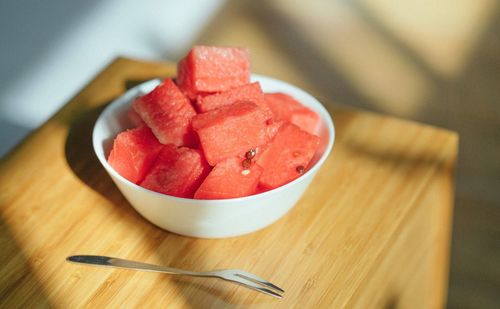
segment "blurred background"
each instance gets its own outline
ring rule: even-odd
[[[46,120],[102,69],[117,56],[145,59],[178,61],[193,44],[205,44],[247,46],[252,50],[253,72],[274,76],[306,89],[325,103],[368,110],[451,129],[460,134],[460,149],[456,175],[456,188],[448,308],[500,308],[500,3],[495,0],[318,0],[314,1],[282,0],[259,1],[187,0],[180,1],[154,0],[135,1],[129,0],[57,0],[49,1],[21,0],[0,2],[0,156],[4,155],[23,137]]]

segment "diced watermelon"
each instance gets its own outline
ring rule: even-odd
[[[279,129],[273,140],[264,150],[257,159],[257,163],[264,169],[259,184],[263,189],[268,190],[281,186],[297,178],[305,172],[319,145],[319,137],[316,136],[302,130],[296,125],[289,123],[284,123]]]
[[[132,106],[128,109],[127,115],[131,123],[136,127],[143,126],[141,125],[146,125],[139,115],[134,109]]]
[[[179,88],[184,94],[187,97],[192,100],[196,99],[197,95],[197,91],[195,90],[192,78],[193,76],[192,72],[191,65],[188,65],[187,57],[178,62],[177,67],[177,76],[175,81]]]
[[[266,93],[265,96],[266,101],[273,114],[274,119],[280,121],[278,120],[288,121],[298,126],[303,130],[312,134],[316,134],[320,124],[320,118],[315,112],[306,107],[289,95],[282,93]]]
[[[268,139],[269,142],[273,140],[279,129],[285,122],[281,121],[277,122],[272,122],[266,126],[266,131]],[[270,142],[267,143],[259,146],[255,148],[255,154],[254,158],[251,158],[255,161],[257,161],[261,155],[265,153],[267,149],[271,144]],[[241,157],[245,157],[244,155]]]
[[[280,127],[280,126],[284,124],[285,123],[281,121],[279,122],[272,122],[266,126],[266,132],[268,143],[260,145],[254,148],[255,152],[255,154],[252,160],[255,161],[263,154],[270,145],[272,140],[273,140]],[[242,158],[246,158],[246,153],[239,156]]]
[[[194,196],[195,199],[222,199],[242,197],[254,194],[256,191],[259,180],[262,173],[262,168],[258,165],[254,163],[246,168],[243,167],[241,158],[236,157],[227,159],[217,164],[212,170],[197,190]]]
[[[159,142],[147,126],[142,126],[137,128],[125,131],[118,134],[114,141],[113,147],[109,156],[108,159],[109,164],[123,177],[134,183],[140,182],[145,176],[155,161],[163,145],[159,143]]]
[[[220,92],[249,83],[250,75],[250,58],[248,49],[238,48],[207,46],[194,46],[188,54],[178,65],[178,76],[176,81],[183,92],[187,93],[192,100],[198,92]]]
[[[133,108],[150,128],[155,135],[162,144],[173,144],[177,146],[196,146],[196,138],[191,126],[191,120],[196,114],[196,112],[190,103],[189,99],[182,93],[171,79],[167,79],[149,93],[137,99],[133,104]]]
[[[284,123],[284,121],[274,121],[269,124],[268,124],[266,128],[268,139],[271,140],[274,138],[279,129]]]
[[[192,123],[193,129],[197,132],[202,149],[209,164],[213,166],[225,159],[243,154],[249,150],[263,144],[267,143],[268,139],[265,114],[262,109],[252,102],[238,102],[209,112],[196,115],[193,119]]]
[[[224,92],[206,96],[198,96],[197,101],[197,105],[198,111],[202,113],[241,101],[248,101],[256,104],[263,109],[266,115],[269,119],[272,118],[272,113],[265,101],[264,94],[261,89],[259,82],[248,84],[231,89]]]
[[[210,168],[203,157],[202,153],[199,150],[182,147],[178,148],[171,144],[164,146],[155,163],[140,185],[145,188],[161,193],[178,197],[192,198],[194,193],[209,172]]]

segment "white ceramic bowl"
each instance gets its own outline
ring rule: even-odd
[[[292,96],[319,114],[321,119],[321,124],[319,132],[320,140],[320,147],[309,168],[302,176],[283,186],[270,191],[251,196],[239,198],[218,200],[199,200],[175,197],[162,194],[145,189],[129,181],[120,175],[108,164],[107,159],[112,146],[113,140],[117,134],[125,129],[132,127],[127,115],[127,111],[134,98],[150,91],[159,84],[160,80],[151,80],[131,89],[107,106],[97,120],[93,132],[93,146],[99,160],[118,188],[134,208],[145,218],[159,227],[178,234],[195,237],[210,238],[220,238],[240,235],[252,232],[270,225],[289,211],[302,195],[325,160],[332,150],[335,133],[332,119],[322,104],[312,96],[300,89],[287,83],[267,77],[258,75],[252,75],[252,81],[259,81],[264,92],[283,92]]]

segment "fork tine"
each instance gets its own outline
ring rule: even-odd
[[[286,292],[285,291],[279,287],[270,282],[259,277],[255,275],[241,270],[237,270],[235,273],[235,275],[239,276],[259,284],[265,285],[282,293]]]
[[[252,289],[268,295],[281,299],[283,296],[271,290],[266,288],[259,284],[247,279],[242,276],[238,276],[236,277],[234,276],[230,279],[225,278],[225,280],[228,280],[250,289]]]

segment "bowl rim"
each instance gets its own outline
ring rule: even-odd
[[[296,93],[308,98],[315,106],[313,111],[319,110],[321,119],[324,123],[328,132],[328,140],[324,152],[315,164],[302,175],[292,181],[277,188],[248,196],[225,199],[198,199],[178,197],[156,192],[142,187],[130,181],[121,175],[110,165],[105,157],[105,152],[102,146],[102,140],[98,140],[98,134],[96,133],[98,125],[118,107],[128,104],[136,97],[131,94],[136,93],[141,93],[140,89],[148,86],[155,87],[163,80],[156,78],[146,81],[129,89],[116,98],[105,107],[98,117],[94,124],[92,131],[92,138],[93,150],[104,169],[115,178],[130,187],[141,192],[162,198],[185,203],[195,203],[201,205],[217,204],[218,205],[231,204],[236,202],[258,200],[270,195],[278,194],[299,182],[311,176],[321,167],[332,151],[335,139],[335,129],[332,117],[322,103],[312,95],[298,87],[287,82],[263,75],[257,74],[251,74],[251,82],[257,81],[261,83],[267,81],[277,84],[281,87],[291,89]],[[283,92],[288,94],[284,89]]]

